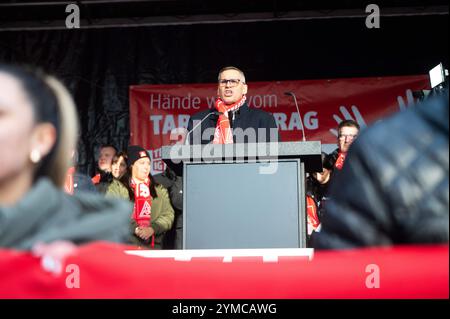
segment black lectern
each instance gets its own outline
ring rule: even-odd
[[[321,142],[308,142],[261,143],[214,145],[178,145],[162,148],[163,161],[178,174],[183,176],[183,249],[285,248],[306,248],[305,172],[306,171],[322,171]]]

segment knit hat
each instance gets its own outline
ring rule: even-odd
[[[150,157],[148,153],[145,149],[140,146],[136,145],[133,145],[128,147],[127,152],[128,157],[127,161],[127,165],[129,166],[133,165],[135,161],[139,160],[141,158],[145,158],[145,157],[150,159]]]

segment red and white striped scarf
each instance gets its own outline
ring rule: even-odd
[[[336,169],[341,170],[343,167],[346,156],[347,153],[339,152],[335,164],[335,168],[338,168]]]
[[[135,199],[133,212],[132,217],[136,222],[139,227],[151,227],[151,213],[152,197],[150,193],[150,180],[148,177],[144,182],[136,183],[133,178],[131,178],[130,186],[134,191],[134,195]],[[154,246],[155,234],[152,235],[151,245],[152,249]]]
[[[244,104],[246,100],[245,94],[240,100],[230,105],[226,105],[220,97],[218,97],[215,104],[215,108],[223,114],[219,116],[216,126],[214,137],[213,144],[229,144],[233,143],[233,137],[229,119],[228,114],[229,111],[234,111],[240,108]]]
[[[150,193],[150,179],[148,178],[143,182],[138,183],[131,177],[130,187],[134,190],[134,195],[135,199],[133,213],[132,217],[135,220],[139,227],[147,227],[151,225],[151,211],[152,197]]]

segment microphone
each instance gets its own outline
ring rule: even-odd
[[[303,124],[303,120],[300,113],[299,108],[297,101],[296,95],[292,92],[285,92],[284,94],[288,96],[292,96],[298,113],[301,126],[302,130],[302,141],[304,142],[306,141],[305,134],[305,130]]]
[[[190,144],[189,135],[190,134],[199,126],[210,116],[212,115],[216,115],[218,116],[223,114],[223,112],[215,111],[208,113],[207,115],[203,117],[199,123],[198,123],[186,134],[185,145],[189,145]]]

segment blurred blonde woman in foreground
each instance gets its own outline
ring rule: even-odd
[[[78,126],[76,109],[72,98],[62,83],[50,76],[18,67],[0,64],[0,147],[2,151],[0,170],[0,246],[18,249],[32,249],[36,243],[46,243],[58,240],[63,240],[78,244],[96,240],[104,240],[118,242],[127,242],[130,236],[129,223],[131,207],[129,203],[105,198],[99,195],[89,194],[68,195],[62,190],[67,170],[71,165],[71,151],[75,149]]]

